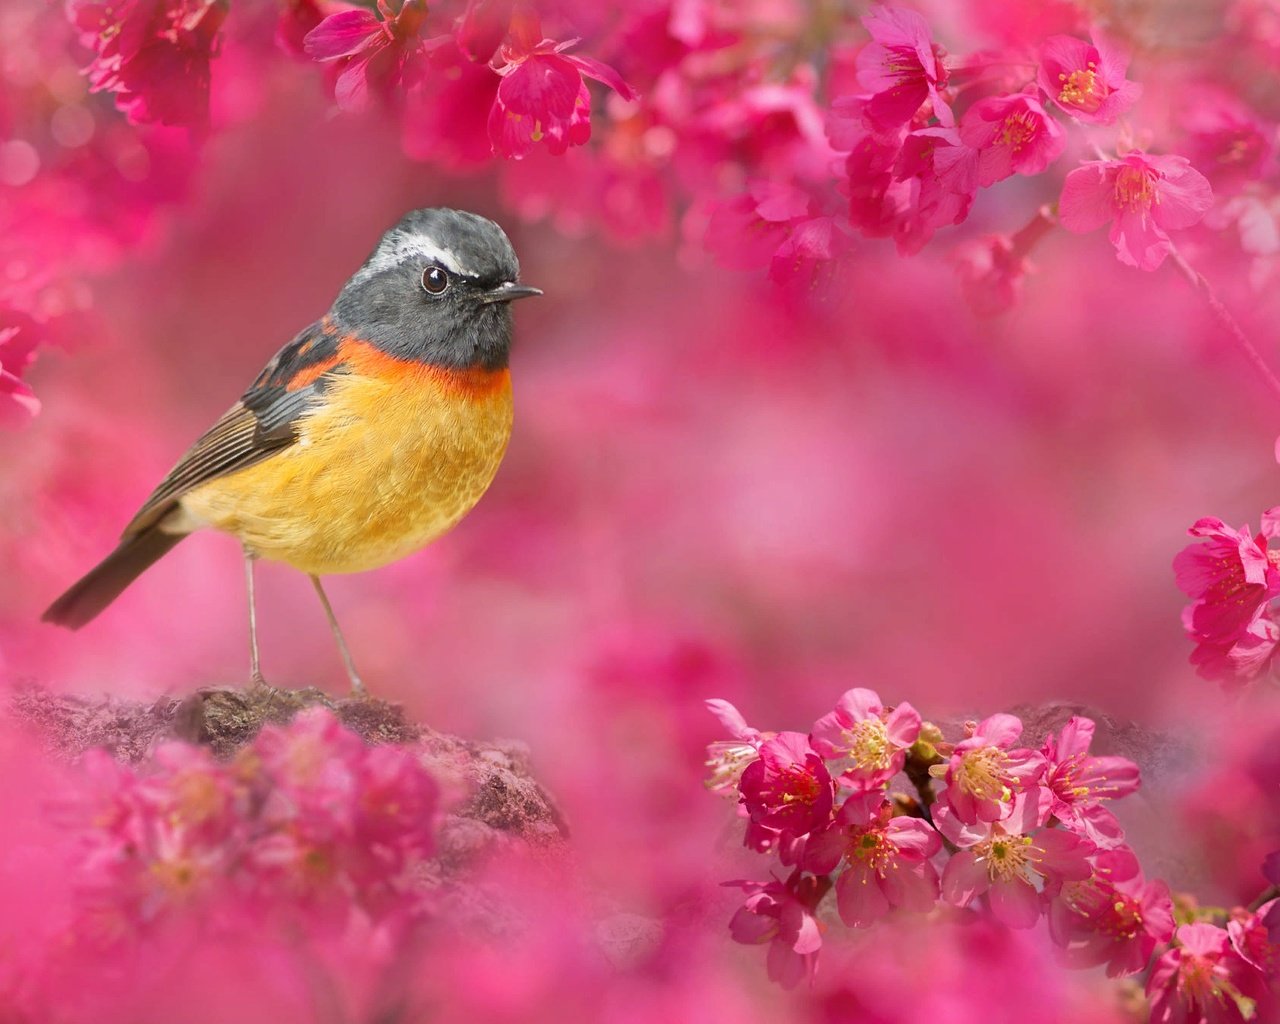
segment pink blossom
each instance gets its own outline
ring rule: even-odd
[[[932,766],[930,774],[945,779],[945,787],[941,795],[959,822],[966,824],[995,821],[1006,817],[1013,811],[1016,797],[1039,780],[1045,769],[1043,755],[1028,749],[1011,747],[1021,735],[1022,724],[1014,715],[996,714],[971,727],[967,737],[956,745],[947,764]]]
[[[954,128],[934,127],[916,130],[906,135],[894,166],[895,183],[889,191],[897,206],[893,234],[899,254],[911,255],[921,250],[939,228],[961,223],[967,218],[977,187],[976,167],[972,151],[960,143],[958,132]]]
[[[877,693],[868,689],[856,688],[848,691],[840,697],[834,710],[816,721],[810,736],[813,747],[825,760],[841,760],[846,766],[840,778],[841,784],[867,789],[881,786],[903,769],[907,750],[918,738],[921,726],[920,714],[908,703],[903,702],[890,711],[885,709]]]
[[[1048,918],[1051,937],[1064,949],[1070,966],[1086,967],[1105,963],[1109,977],[1128,976],[1146,968],[1157,945],[1169,942],[1174,929],[1173,906],[1168,887],[1163,881],[1144,882],[1135,857],[1127,848],[1100,851],[1094,857],[1092,874],[1088,879],[1056,883],[1045,888],[1049,901]]]
[[[1150,1004],[1150,1021],[1154,1024],[1239,1024],[1256,1019],[1256,1002],[1266,996],[1261,973],[1240,958],[1231,947],[1228,932],[1207,923],[1181,925],[1176,932],[1176,944],[1159,958],[1147,982],[1146,991]]]
[[[1234,95],[1210,83],[1199,83],[1190,89],[1187,109],[1181,114],[1180,123],[1186,134],[1186,148],[1189,157],[1206,175],[1217,194],[1238,192],[1251,182],[1263,177],[1274,165],[1276,130]]]
[[[449,37],[425,41],[419,39],[427,14],[427,0],[378,0],[376,13],[363,9],[348,9],[327,17],[305,36],[303,44],[306,53],[317,61],[332,62],[338,70],[334,91],[334,99],[343,110],[358,111],[367,107],[371,91],[386,97],[403,81],[413,82],[421,72],[421,62],[430,49],[450,41]]]
[[[824,825],[829,821],[833,804],[832,780],[822,759],[809,745],[807,736],[794,732],[782,732],[760,745],[758,759],[750,763],[742,773],[740,788],[745,804],[753,822],[794,835],[802,835]]]
[[[965,113],[960,126],[960,138],[965,145],[978,151],[977,175],[979,186],[987,187],[1014,174],[1033,175],[1041,173],[1062,154],[1066,144],[1065,134],[1055,119],[1049,115],[1034,97],[1022,93],[1011,96],[989,97],[979,101]]]
[[[1101,125],[1112,124],[1136,102],[1142,91],[1142,86],[1125,78],[1129,56],[1109,41],[1096,35],[1092,45],[1070,36],[1052,36],[1042,45],[1038,81],[1040,87],[1061,109],[1082,122]]]
[[[1097,805],[1101,801],[1119,798],[1136,792],[1140,784],[1139,767],[1127,758],[1112,756],[1093,756],[1088,753],[1096,726],[1092,720],[1081,716],[1073,716],[1056,736],[1047,736],[1040,750],[1048,765],[1041,783],[1050,795],[1049,812],[1068,827],[1085,835],[1100,845],[1106,840],[1099,830],[1099,817],[1087,812],[1100,810]],[[1105,830],[1113,836],[1120,830],[1113,825]],[[1108,825],[1109,812],[1103,820]]]
[[[208,118],[210,63],[220,44],[220,29],[228,8],[226,0],[67,0],[67,11],[84,44],[92,49],[95,55],[87,70],[93,90],[114,92],[116,104],[134,123],[157,122],[170,125],[202,125]]]
[[[762,181],[752,184],[746,193],[715,203],[708,221],[705,240],[706,247],[724,266],[736,269],[756,269],[768,265],[797,224],[809,217],[811,206],[809,196],[803,190],[787,184]]]
[[[1266,546],[1269,538],[1280,535],[1280,507],[1263,513],[1260,532],[1255,536],[1245,527],[1235,531],[1217,518],[1207,517],[1196,522],[1189,530],[1190,536],[1208,539],[1208,543],[1191,544],[1178,553],[1173,563],[1177,584],[1193,601],[1183,612],[1184,625],[1197,646],[1191,659],[1203,676],[1221,679],[1249,679],[1264,671],[1280,641],[1280,628],[1270,619],[1265,606],[1280,593],[1280,570]]]
[[[512,17],[508,36],[489,64],[502,77],[489,118],[489,133],[494,152],[518,159],[528,154],[535,144],[544,140],[552,153],[562,153],[570,146],[583,145],[590,137],[590,95],[583,76],[602,82],[627,101],[635,98],[634,92],[614,69],[592,58],[565,54],[578,40],[558,42],[543,37],[539,18],[529,9],[518,10]]]
[[[31,387],[22,378],[25,371],[35,358],[35,351],[39,341],[39,330],[31,317],[12,311],[0,311],[0,423],[24,422],[39,412],[40,404]]]
[[[802,875],[797,869],[785,883],[774,880],[767,883],[740,881],[724,883],[742,888],[749,896],[730,922],[730,932],[735,941],[745,944],[769,944],[767,967],[770,979],[787,988],[793,988],[805,978],[813,976],[822,942],[820,927],[815,916],[815,908],[829,885],[824,880]]]
[[[1272,899],[1263,904],[1255,911],[1239,908],[1233,911],[1227,923],[1227,929],[1233,950],[1247,963],[1268,976],[1276,976],[1280,969],[1280,946],[1269,933],[1268,919],[1274,909],[1280,908],[1280,899]]]
[[[733,739],[728,741],[717,741],[707,746],[708,759],[705,763],[711,772],[705,783],[709,789],[722,794],[736,793],[743,772],[747,766],[757,758],[760,745],[770,734],[763,734],[748,725],[739,711],[730,702],[720,699],[710,699],[705,702],[707,707]]]
[[[851,927],[868,927],[895,907],[923,913],[934,907],[939,891],[939,875],[929,859],[941,848],[941,836],[921,818],[892,815],[892,804],[879,791],[856,793],[846,800],[832,824],[810,836],[804,849],[803,868],[817,875],[826,875],[845,865],[835,884],[840,918]]]
[[[1121,262],[1147,271],[1157,269],[1174,248],[1167,231],[1190,227],[1199,221],[1212,204],[1212,191],[1207,180],[1182,157],[1148,155],[1136,150],[1120,159],[1085,162],[1067,175],[1059,201],[1060,220],[1064,228],[1077,233],[1091,232],[1111,221],[1110,239]]]
[[[905,8],[876,5],[861,20],[873,41],[859,53],[857,61],[859,85],[872,94],[865,107],[866,116],[879,132],[889,131],[909,123],[926,101],[932,101],[933,111],[943,125],[952,124],[951,112],[939,94],[948,79],[942,48],[933,42],[928,24],[919,13]]]
[[[769,279],[781,285],[799,285],[816,286],[832,269],[834,263],[847,249],[847,235],[833,217],[824,216],[805,219],[794,225],[770,261]]]
[[[941,882],[942,896],[956,906],[966,906],[985,893],[994,918],[1011,928],[1029,928],[1040,918],[1040,897],[1031,877],[1033,872],[1052,882],[1081,881],[1090,877],[1089,855],[1095,851],[1092,843],[1082,837],[1061,829],[1039,828],[1040,818],[1035,798],[1024,795],[1016,799],[1013,813],[1003,821],[966,824],[948,807],[935,808],[935,821],[942,834],[959,849],[947,863]]]

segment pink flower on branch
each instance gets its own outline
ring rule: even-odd
[[[921,818],[892,815],[892,806],[879,791],[853,794],[845,802],[833,823],[810,836],[804,848],[803,867],[816,875],[828,875],[844,864],[835,886],[840,918],[851,927],[867,927],[895,908],[924,913],[933,908],[939,893],[939,877],[930,860],[941,847],[941,836]]]
[[[1200,221],[1212,203],[1212,191],[1207,180],[1183,158],[1176,156],[1154,156],[1135,151],[1120,159],[1085,162],[1066,176],[1059,204],[1061,226],[1076,233],[1090,232],[1111,222],[1110,239],[1121,262],[1148,271],[1158,268],[1174,248],[1167,231],[1190,227]]]
[[[1280,554],[1273,556],[1267,547],[1267,540],[1280,535],[1280,506],[1263,514],[1257,536],[1245,527],[1235,530],[1213,516],[1200,519],[1188,530],[1191,536],[1209,541],[1186,546],[1172,562],[1178,587],[1193,601],[1183,612],[1184,625],[1197,646],[1191,658],[1201,674],[1210,679],[1249,680],[1265,670],[1280,640],[1280,629],[1269,616],[1266,606],[1280,594]]]
[[[769,978],[787,988],[793,988],[807,977],[812,978],[822,943],[820,927],[815,915],[817,905],[830,886],[826,880],[803,875],[796,869],[785,883],[776,880],[765,883],[738,881],[723,884],[742,888],[748,895],[746,902],[735,914],[730,923],[730,932],[735,941],[745,944],[768,944],[767,967]]]
[[[565,53],[579,40],[556,41],[543,37],[540,21],[534,12],[526,8],[517,11],[511,19],[508,36],[489,63],[502,80],[489,116],[489,133],[494,152],[518,159],[528,154],[537,142],[545,142],[551,153],[562,153],[570,146],[583,145],[590,137],[590,95],[583,77],[602,82],[627,101],[637,97],[616,70],[594,59]]]
[[[865,117],[878,132],[889,132],[908,124],[926,102],[931,102],[933,112],[945,126],[953,123],[951,111],[939,93],[949,81],[942,48],[933,41],[928,24],[920,14],[904,8],[876,5],[861,21],[873,40],[858,54],[857,63],[859,85],[871,95],[865,106]]]
[[[1050,795],[1049,813],[1074,831],[1080,832],[1099,844],[1121,833],[1110,813],[1098,806],[1100,801],[1118,798],[1136,792],[1140,784],[1139,768],[1134,762],[1122,757],[1089,755],[1096,724],[1090,719],[1074,715],[1056,736],[1047,737],[1040,751],[1048,764],[1041,784]]]
[[[1142,86],[1125,78],[1129,56],[1109,41],[1097,37],[1092,45],[1070,36],[1052,36],[1042,46],[1037,80],[1046,95],[1064,111],[1084,123],[1103,125],[1112,124],[1136,102],[1142,91]]]
[[[1066,144],[1065,134],[1056,120],[1046,112],[1037,99],[1024,93],[1002,97],[989,97],[978,102],[965,113],[960,126],[960,138],[965,145],[978,151],[977,173],[979,186],[987,187],[1014,174],[1033,175],[1041,173],[1062,154]]]
[[[943,898],[958,906],[966,906],[985,893],[993,916],[1010,928],[1030,928],[1040,918],[1041,897],[1033,881],[1033,874],[1053,882],[1083,881],[1092,875],[1088,858],[1094,851],[1093,843],[1066,830],[1037,827],[1041,824],[1035,795],[1019,797],[1014,812],[1004,821],[966,824],[947,807],[936,808],[935,820],[943,835],[959,848],[946,865],[941,882]]]
[[[921,716],[910,704],[903,702],[890,711],[885,708],[877,694],[870,689],[854,688],[842,695],[834,710],[816,721],[810,736],[813,748],[827,761],[838,760],[846,766],[839,782],[862,790],[881,786],[903,769],[907,750],[918,738],[921,726]]]
[[[114,92],[116,104],[133,123],[158,123],[182,126],[201,126],[208,120],[210,61],[216,54],[220,40],[219,31],[227,13],[227,0],[67,0],[67,11],[84,44],[96,53],[87,70],[92,90]]]
[[[378,0],[376,13],[361,9],[345,10],[327,17],[305,36],[303,46],[306,53],[317,61],[333,63],[338,70],[334,91],[334,99],[343,110],[355,112],[366,108],[371,91],[387,99],[402,82],[412,86],[423,70],[422,62],[432,48],[452,42],[451,37],[445,36],[430,40],[420,38],[427,14],[426,0]]]
[[[967,737],[955,746],[948,763],[932,766],[930,774],[945,781],[942,798],[957,820],[965,824],[1002,820],[1013,812],[1016,798],[1038,782],[1046,767],[1043,755],[1031,750],[1011,747],[1021,735],[1022,724],[1014,715],[996,714],[971,727]]]
[[[1179,926],[1176,933],[1176,945],[1160,957],[1148,980],[1146,991],[1150,1004],[1150,1024],[1242,1024],[1258,1019],[1257,1002],[1267,996],[1262,973],[1235,954],[1225,929],[1203,923]]]
[[[1063,948],[1070,966],[1087,967],[1104,964],[1110,977],[1128,976],[1146,968],[1157,945],[1169,942],[1174,930],[1173,907],[1169,889],[1163,881],[1145,882],[1136,859],[1127,847],[1099,852],[1094,858],[1093,874],[1085,880],[1062,882],[1045,888],[1049,898],[1048,919],[1051,938]]]
[[[743,770],[740,786],[743,800],[753,822],[792,836],[803,835],[827,824],[830,819],[834,797],[831,777],[822,759],[810,746],[806,735],[794,732],[783,732],[761,744],[758,758]]]

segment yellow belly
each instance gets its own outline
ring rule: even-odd
[[[298,441],[262,462],[196,488],[180,499],[188,519],[235,535],[254,553],[316,575],[364,571],[381,566],[412,553],[449,530],[477,503],[492,481],[505,452],[512,424],[512,398],[509,373],[500,370],[483,387],[461,386],[436,369],[424,368],[388,378],[351,374],[337,375],[320,408],[300,419]]]

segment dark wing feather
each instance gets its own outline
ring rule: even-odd
[[[170,512],[183,494],[207,482],[255,464],[292,444],[296,439],[297,422],[310,403],[324,391],[333,372],[342,372],[338,354],[339,339],[319,322],[307,328],[273,358],[241,399],[199,438],[155,490],[123,532],[127,538],[152,526]]]

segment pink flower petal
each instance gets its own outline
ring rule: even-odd
[[[1040,918],[1040,904],[1039,897],[1034,887],[1026,880],[1012,879],[1010,880],[998,880],[992,884],[988,896],[993,916],[1002,923],[1011,928],[1024,929],[1033,927]]]
[[[851,927],[867,927],[885,915],[889,909],[889,902],[881,888],[877,876],[862,863],[853,863],[836,881],[837,905],[842,922]]]
[[[314,59],[324,61],[355,54],[381,33],[381,23],[373,13],[362,9],[341,11],[326,18],[305,36],[303,43],[304,51]]]

